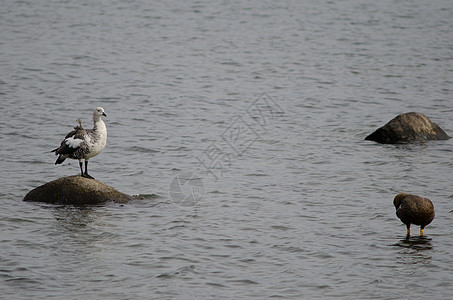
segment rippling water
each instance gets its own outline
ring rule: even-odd
[[[447,299],[453,294],[452,213],[452,140],[397,146],[362,141],[365,136],[401,112],[422,111],[452,136],[453,10],[452,1],[246,1],[131,1],[3,1],[0,13],[0,93],[2,101],[0,125],[1,209],[0,216],[0,290],[7,299],[225,299],[268,298]],[[51,151],[81,116],[85,127],[91,127],[91,112],[95,106],[103,106],[107,112],[108,144],[103,153],[89,161],[92,176],[127,193],[141,196],[128,205],[108,204],[98,207],[65,207],[21,202],[26,192],[50,180],[79,173],[77,162],[72,161],[56,166]],[[436,219],[425,230],[425,236],[405,238],[405,227],[396,217],[392,203],[395,194],[404,191],[428,197],[435,203]],[[256,115],[257,103],[267,114]],[[180,188],[186,177],[193,179]]]

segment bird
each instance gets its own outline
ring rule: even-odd
[[[65,137],[58,148],[52,150],[58,157],[55,164],[60,164],[64,162],[66,158],[78,159],[82,178],[83,177],[93,179],[95,179],[88,174],[88,163],[89,159],[97,155],[105,148],[107,140],[107,131],[106,126],[101,117],[107,117],[102,107],[98,107],[94,109],[92,117],[94,125],[93,129],[83,129],[80,118],[76,121],[80,124],[75,127],[73,131],[69,132]],[[85,163],[85,171],[83,171],[83,167],[82,159]]]
[[[434,205],[429,199],[421,197],[416,195],[412,195],[404,193],[398,193],[394,198],[393,203],[396,209],[396,214],[399,219],[406,225],[407,229],[407,235],[410,236],[410,224],[420,225],[420,235],[423,236],[423,231],[426,226],[431,223],[435,216]]]

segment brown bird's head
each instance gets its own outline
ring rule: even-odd
[[[397,208],[401,205],[403,198],[408,194],[404,193],[401,193],[397,194],[394,198],[394,199],[393,203],[396,209],[399,209]]]

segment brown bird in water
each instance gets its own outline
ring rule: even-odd
[[[433,204],[429,199],[421,197],[416,195],[412,195],[404,193],[400,193],[395,196],[393,203],[396,209],[396,214],[401,221],[407,226],[407,235],[410,235],[410,224],[420,225],[420,235],[423,235],[423,230],[425,226],[431,223],[435,216],[434,208]]]

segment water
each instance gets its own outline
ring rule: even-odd
[[[2,101],[0,125],[1,209],[0,216],[0,291],[4,299],[257,299],[273,298],[447,299],[453,294],[452,213],[452,140],[412,145],[379,145],[362,138],[401,112],[422,111],[452,136],[453,8],[452,1],[346,1],[164,1],[3,1],[0,10],[0,93]],[[79,173],[74,160],[55,167],[51,152],[81,116],[85,128],[91,126],[91,112],[96,105],[105,107],[109,139],[105,151],[90,161],[90,175],[126,193],[142,196],[127,205],[110,203],[99,207],[66,207],[21,202],[25,193],[50,180]],[[415,193],[430,198],[436,206],[436,219],[425,230],[425,236],[405,238],[405,227],[397,218],[391,201],[397,192]],[[275,114],[253,119],[246,109],[264,100],[279,106]],[[201,185],[187,184],[180,191],[173,181],[187,173]],[[208,173],[198,161],[206,162],[209,153],[217,156],[219,164]]]

